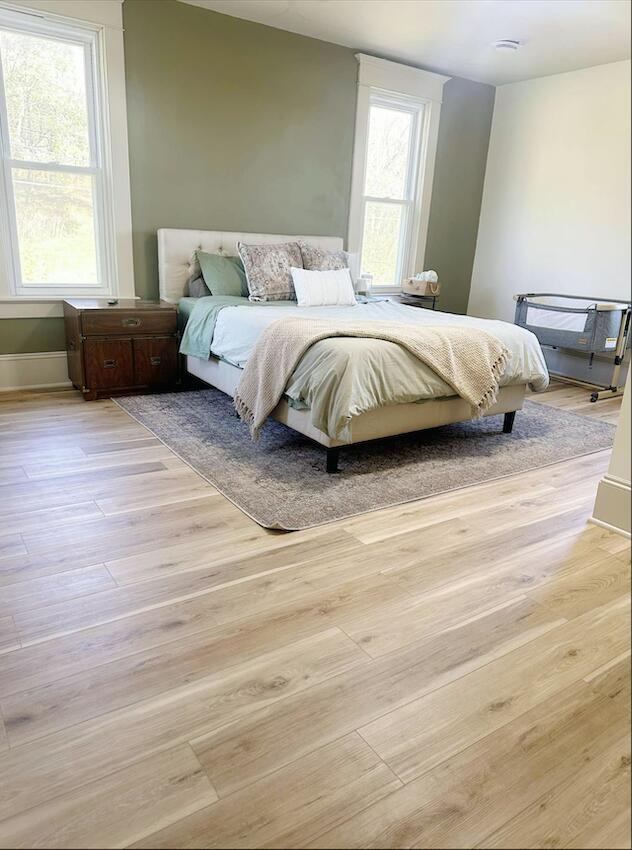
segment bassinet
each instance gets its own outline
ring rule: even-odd
[[[514,296],[516,302],[515,323],[533,332],[545,349],[545,355],[552,374],[592,388],[591,401],[622,394],[624,382],[621,378],[621,370],[626,358],[626,350],[630,348],[630,321],[632,309],[630,302],[615,299],[605,302],[582,296],[569,296],[553,293],[527,293]],[[564,351],[585,353],[586,358],[564,357]]]

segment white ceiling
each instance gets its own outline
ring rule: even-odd
[[[236,17],[259,22],[273,27],[332,42],[443,73],[497,85],[630,58],[630,1],[626,0],[181,0]],[[523,45],[517,53],[499,53],[491,45],[496,39],[516,39]]]

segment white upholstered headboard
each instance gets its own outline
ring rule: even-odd
[[[339,237],[228,232],[162,228],[157,231],[159,272],[159,287],[161,299],[171,302],[176,302],[184,296],[187,282],[199,268],[194,254],[198,250],[232,256],[237,256],[237,242],[242,241],[247,243],[258,244],[294,241],[298,239],[308,241],[314,245],[329,250],[340,250],[343,246],[343,240]]]

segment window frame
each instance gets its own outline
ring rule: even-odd
[[[365,194],[366,183],[367,159],[366,155],[362,193],[362,240],[359,247],[359,258],[360,266],[362,253],[367,203],[391,204],[402,208],[402,223],[397,257],[396,280],[401,280],[404,275],[404,270],[409,267],[409,254],[412,248],[412,237],[416,224],[417,189],[425,105],[422,101],[371,88],[369,94],[369,120],[367,128],[366,144],[368,149],[371,107],[379,107],[409,114],[411,118],[405,185],[402,198],[381,197]],[[377,287],[391,292],[398,284],[385,284]]]
[[[374,198],[365,194],[370,108],[374,105],[411,112],[414,116],[411,136],[414,143],[410,148],[406,192],[406,221],[401,229],[396,283],[389,285],[374,285],[371,291],[395,294],[401,290],[401,281],[423,267],[438,134],[442,89],[448,77],[362,54],[356,54],[359,65],[357,110],[348,236],[349,251],[358,255],[358,262],[361,266],[366,204],[372,200],[383,203],[395,203],[402,206],[404,201],[385,198]]]
[[[94,4],[87,0],[74,0],[72,7],[64,0],[17,2],[0,2],[0,26],[7,29],[70,41],[82,45],[90,60],[85,62],[87,103],[91,161],[88,167],[27,163],[26,167],[52,172],[84,173],[93,175],[93,200],[95,220],[95,239],[99,284],[80,285],[24,284],[18,276],[19,260],[11,168],[16,161],[10,159],[4,85],[1,79],[2,162],[0,166],[0,318],[60,316],[62,299],[70,297],[135,297],[132,251],[132,231],[121,0],[106,0],[101,4]]]

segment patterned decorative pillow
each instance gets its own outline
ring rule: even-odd
[[[249,244],[238,242],[238,251],[244,265],[250,301],[295,300],[295,293],[290,269],[294,267],[303,268],[300,246],[295,242],[276,244]]]
[[[346,251],[330,251],[319,248],[304,241],[299,241],[298,244],[300,248],[303,262],[303,268],[315,271],[328,271],[349,268],[349,256]]]

